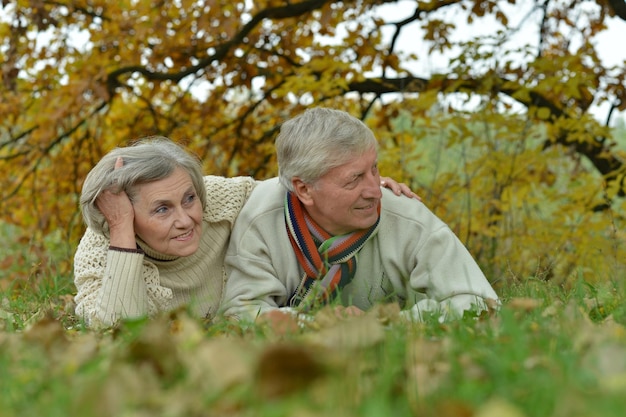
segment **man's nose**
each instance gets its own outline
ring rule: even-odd
[[[382,198],[382,193],[380,183],[380,175],[376,174],[369,174],[366,178],[366,186],[363,195],[366,198]]]

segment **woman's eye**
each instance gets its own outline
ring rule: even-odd
[[[194,202],[196,198],[196,196],[195,194],[191,194],[186,197],[184,201],[188,204]]]
[[[163,214],[167,212],[168,208],[164,206],[160,206],[162,207],[158,207],[155,211],[155,213],[159,214]]]

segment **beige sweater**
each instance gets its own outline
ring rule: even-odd
[[[100,327],[112,325],[122,318],[140,317],[187,306],[199,317],[206,317],[215,314],[221,300],[226,277],[224,270],[224,257],[234,222],[256,183],[251,177],[226,178],[207,175],[205,182],[207,193],[207,205],[203,217],[203,231],[199,249],[192,256],[176,258],[157,253],[140,240],[136,241],[144,253],[126,252],[109,248],[109,238],[87,229],[78,246],[74,260],[74,281],[77,288],[76,303],[76,312],[90,327]]]

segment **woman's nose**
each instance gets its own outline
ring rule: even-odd
[[[188,211],[181,207],[179,207],[176,211],[175,221],[175,225],[178,227],[183,228],[188,227],[192,222],[193,224],[193,220]]]

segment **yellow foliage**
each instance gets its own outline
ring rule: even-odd
[[[541,108],[537,109],[537,117],[541,120],[548,120],[550,116],[550,110],[546,107],[539,107]]]
[[[468,6],[460,2],[420,2],[421,41],[431,50],[457,50],[441,73],[418,77],[408,69],[415,55],[401,52],[390,41],[390,30],[410,30],[411,24],[387,21],[374,13],[379,2],[232,1],[228,0],[160,2],[92,0],[56,4],[19,0],[1,7],[7,19],[0,19],[0,128],[1,220],[21,226],[26,240],[60,232],[75,244],[83,229],[76,203],[85,175],[105,152],[143,136],[161,134],[187,145],[203,159],[206,173],[222,175],[252,175],[260,179],[276,174],[273,140],[282,121],[315,104],[343,109],[367,121],[379,139],[381,173],[408,183],[440,217],[447,221],[493,278],[517,278],[540,274],[564,280],[571,274],[607,278],[623,266],[602,261],[607,254],[623,260],[621,200],[623,151],[613,148],[609,129],[593,120],[587,110],[591,102],[613,102],[623,95],[623,73],[601,66],[590,41],[603,27],[598,20],[584,30],[585,45],[572,54],[558,33],[547,33],[541,54],[524,52],[525,48],[507,51],[499,39],[506,39],[509,17],[493,0],[477,1],[465,10],[468,21],[480,22],[482,16],[493,16],[504,26],[492,38],[473,37],[454,42],[456,23],[438,11]],[[547,16],[551,27],[572,26],[569,9]],[[593,211],[610,198],[614,211]],[[577,152],[586,152],[596,165],[587,165]],[[519,112],[513,101],[528,110]]]
[[[562,147],[543,148],[545,137],[541,127],[530,128],[523,119],[504,119],[498,114],[482,113],[470,118],[440,113],[430,119],[429,127],[421,119],[411,120],[409,112],[400,114],[395,133],[383,136],[381,169],[407,181],[433,211],[446,221],[477,258],[492,280],[502,282],[534,276],[565,283],[581,277],[592,282],[618,276],[626,267],[620,260],[626,256],[623,237],[616,232],[623,229],[623,216],[611,211],[594,212],[592,208],[603,202],[602,188],[603,180],[588,164],[582,164]],[[412,147],[403,140],[413,134]]]

